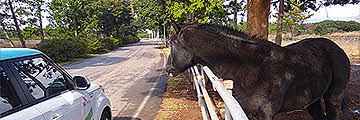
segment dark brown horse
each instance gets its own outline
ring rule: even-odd
[[[340,116],[343,99],[343,94],[348,82],[350,69],[349,65],[349,61],[345,53],[341,48],[331,41],[325,38],[309,38],[293,44],[283,47],[268,41],[260,39],[226,27],[208,24],[190,23],[185,24],[177,24],[173,25],[175,31],[170,42],[172,48],[167,65],[167,72],[176,76],[180,73],[197,64],[206,65],[211,69],[219,76],[225,79],[230,79],[234,80],[234,96],[239,102],[250,119],[257,120],[270,120],[278,113],[306,108],[312,117],[317,120],[337,120]],[[323,113],[321,105],[321,97],[324,101],[326,115]]]

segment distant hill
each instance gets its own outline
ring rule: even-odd
[[[306,20],[305,23],[315,23],[320,22],[326,20],[334,20],[339,21],[337,20],[344,21],[354,21],[360,23],[360,14],[359,16],[347,17],[334,17],[326,18],[328,17],[313,18]]]

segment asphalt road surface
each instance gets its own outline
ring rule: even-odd
[[[68,65],[63,67],[73,75],[85,75],[93,82],[97,83],[103,86],[105,93],[110,100],[112,105],[112,115],[115,120],[153,120],[160,108],[160,104],[162,99],[162,95],[166,88],[166,84],[164,71],[165,63],[165,58],[162,52],[156,47],[158,47],[155,42],[147,41],[140,41],[139,43],[131,44],[108,53]]]

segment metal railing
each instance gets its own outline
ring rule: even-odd
[[[202,116],[204,120],[219,120],[219,118],[215,111],[217,109],[216,108],[209,95],[206,89],[205,84],[205,73],[207,77],[211,82],[215,91],[217,91],[225,104],[225,120],[249,120],[240,105],[237,101],[232,95],[232,91],[231,90],[233,86],[231,81],[229,80],[225,81],[220,79],[216,76],[214,74],[207,66],[202,67],[201,65],[200,69],[200,73],[197,67],[198,66],[194,66],[189,69],[189,70],[192,76],[192,78],[194,82],[194,90],[195,88],[198,96],[198,101],[202,112]]]

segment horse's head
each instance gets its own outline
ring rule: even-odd
[[[168,41],[168,42],[171,47],[171,51],[167,61],[166,72],[173,76],[176,76],[181,73],[188,69],[196,64],[193,60],[194,55],[192,53],[194,52],[191,52],[189,47],[187,43],[189,42],[189,37],[185,31],[187,26],[189,26],[193,24],[198,24],[193,22],[194,23],[178,24],[173,24],[173,28],[176,30],[172,33],[171,40]]]

